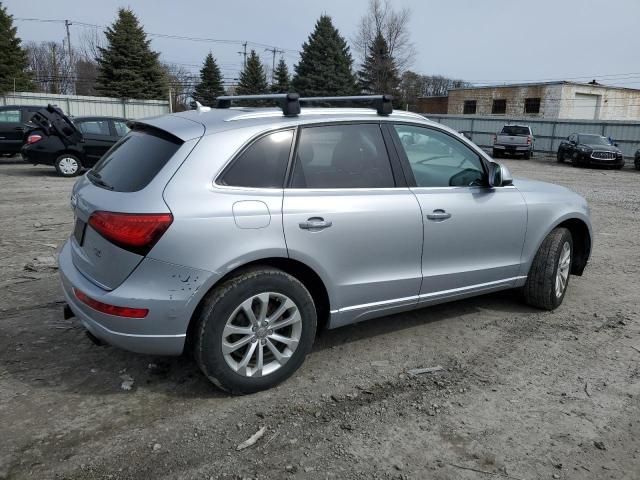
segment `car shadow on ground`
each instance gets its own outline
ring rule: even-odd
[[[61,309],[48,309],[46,315],[28,320],[40,322],[43,326],[38,329],[25,326],[31,332],[28,337],[22,338],[18,349],[5,348],[2,355],[7,374],[12,376],[18,381],[37,389],[48,389],[82,395],[117,395],[129,393],[121,386],[129,379],[134,380],[133,388],[181,398],[221,398],[229,396],[211,384],[200,371],[193,359],[187,354],[177,357],[158,357],[131,353],[109,346],[96,346],[86,337],[84,329],[75,320],[71,323],[61,320]],[[524,322],[526,315],[539,311],[520,303],[514,292],[506,291],[423,308],[419,310],[391,315],[336,329],[319,331],[312,353],[391,333],[439,322],[445,322],[461,316],[486,311],[522,315]]]

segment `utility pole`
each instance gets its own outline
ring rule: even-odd
[[[72,48],[71,46],[70,31],[69,27],[73,24],[69,20],[65,19],[65,23],[67,43],[68,52],[69,60],[69,73],[70,75],[74,73],[74,66]],[[76,93],[75,85],[73,82],[73,88],[72,93]]]
[[[239,55],[243,55],[243,68],[246,68],[247,49],[247,43],[246,41],[242,43],[243,49],[243,51],[238,52]]]
[[[273,48],[268,48],[264,50],[267,51],[272,52],[272,60],[271,81],[272,86],[274,83],[275,66],[275,62],[276,54],[279,53],[284,53],[284,51],[276,48],[277,47],[271,47]]]

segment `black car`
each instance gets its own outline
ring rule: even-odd
[[[23,138],[27,123],[35,112],[43,108],[42,106],[20,105],[0,107],[0,155],[14,155],[20,152],[23,142]]]
[[[557,161],[562,164],[565,160],[569,161],[575,166],[582,166],[595,165],[622,169],[625,163],[621,150],[606,137],[593,134],[582,134],[574,133],[561,142],[557,155]]]
[[[640,149],[636,151],[634,157],[634,165],[637,170],[640,170]]]
[[[70,119],[58,108],[50,106],[39,111],[33,116],[31,121],[33,128],[28,131],[26,141],[21,151],[24,160],[35,165],[41,164],[54,166],[59,174],[66,177],[76,176],[84,168],[92,168],[104,154],[121,138],[129,132],[126,119],[115,117],[77,117]]]

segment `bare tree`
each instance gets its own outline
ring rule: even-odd
[[[450,78],[440,75],[422,75],[408,70],[404,72],[401,78],[399,89],[402,103],[405,108],[413,109],[416,106],[418,97],[439,96],[444,96],[448,95],[448,91],[453,88],[469,87],[471,84],[463,80]]]
[[[368,11],[361,19],[355,35],[351,41],[362,62],[366,58],[368,48],[372,43],[378,31],[382,33],[388,45],[390,54],[400,72],[406,70],[412,63],[415,56],[415,49],[410,37],[409,24],[412,12],[407,7],[400,10],[394,10],[389,0],[369,0]]]
[[[172,108],[173,112],[187,110],[189,106],[191,95],[199,78],[191,72],[180,65],[172,64],[162,64],[167,77],[171,94]]]
[[[41,92],[69,94],[73,93],[75,89],[75,78],[73,60],[73,53],[69,53],[62,43],[50,42],[42,42],[38,43],[33,41],[26,44],[29,64],[37,90]]]

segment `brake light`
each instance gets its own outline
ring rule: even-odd
[[[101,302],[90,297],[83,292],[73,287],[73,290],[76,298],[96,311],[110,315],[131,318],[145,318],[150,310],[142,308],[136,308],[115,306]]]
[[[92,214],[88,222],[90,226],[106,239],[124,249],[144,255],[148,253],[172,223],[173,219],[172,214],[137,214],[97,211]]]
[[[28,136],[27,140],[27,144],[33,144],[38,142],[43,138],[41,135],[37,134],[32,134]]]
[[[493,143],[495,144],[497,141],[497,136],[495,133],[493,136]]]
[[[532,140],[531,136],[527,136],[527,143],[529,146],[532,142]]]

